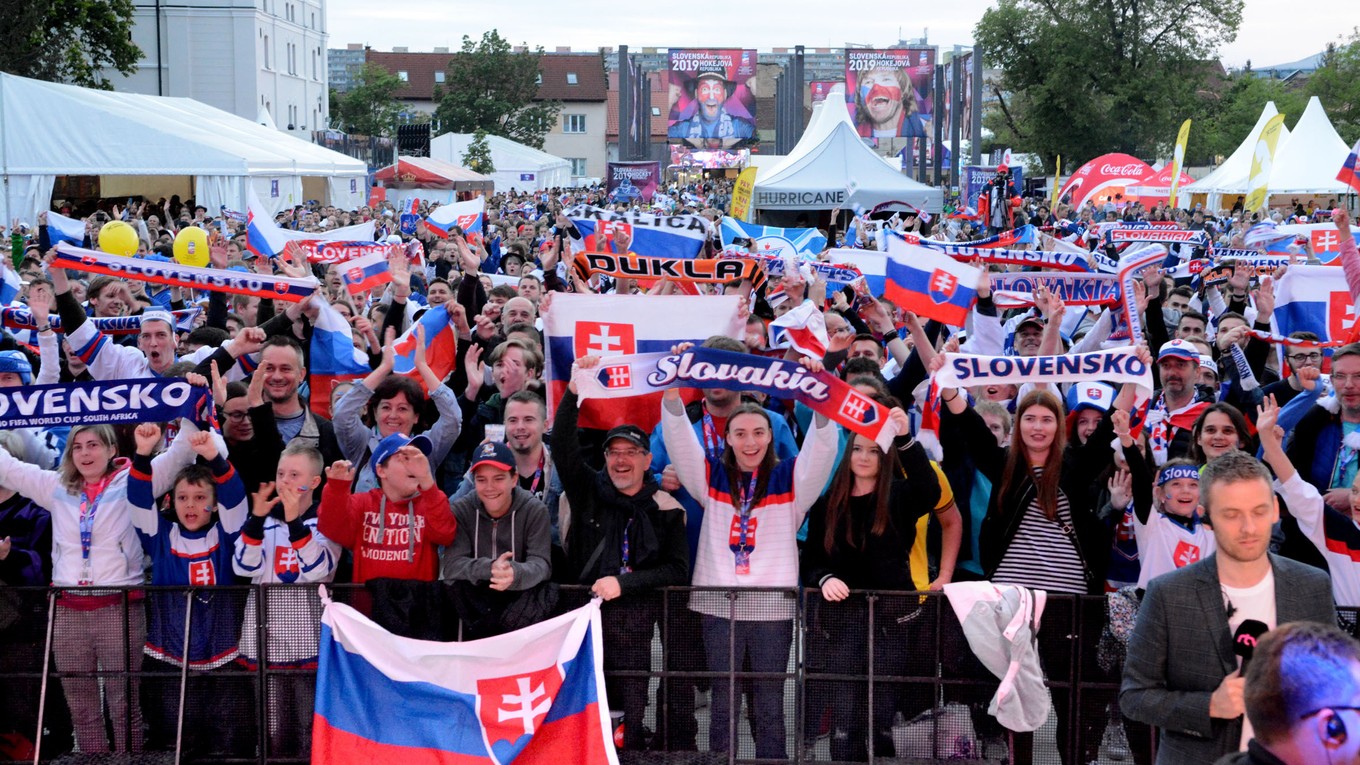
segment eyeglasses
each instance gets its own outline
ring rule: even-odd
[[[634,448],[630,449],[608,449],[604,451],[607,458],[635,458],[646,453],[641,449]]]
[[[1342,385],[1354,382],[1355,383],[1360,384],[1360,374],[1336,374],[1332,374],[1330,379],[1334,385]]]
[[[1298,353],[1286,356],[1288,359],[1295,362],[1319,362],[1322,358],[1322,354],[1319,352],[1312,352],[1310,353]]]
[[[844,325],[831,330],[830,334],[854,333],[854,328],[848,325]]]
[[[248,412],[224,412],[223,415],[226,419],[235,422],[240,422],[245,420],[248,416]]]

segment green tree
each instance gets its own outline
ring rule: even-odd
[[[0,71],[31,78],[111,90],[111,84],[106,76],[107,69],[127,76],[135,71],[143,52],[131,41],[133,0],[0,0]]]
[[[486,131],[478,129],[474,132],[474,136],[461,158],[463,166],[475,172],[483,174],[489,174],[495,171]]]
[[[1207,68],[1203,62],[1215,60],[1220,45],[1233,39],[1241,20],[1242,0],[1039,0],[1000,0],[998,7],[986,11],[973,32],[988,64],[1002,70],[1001,82],[988,95],[999,96],[1001,119],[1014,151],[1041,153],[1047,163],[1060,153],[1071,166],[1107,152],[1118,151],[1149,157],[1172,142],[1181,121],[1192,115]]]
[[[350,90],[339,97],[337,110],[340,128],[349,133],[372,136],[388,136],[393,134],[401,105],[395,94],[405,85],[398,76],[389,72],[378,64],[370,62],[366,64],[355,73]]]
[[[556,123],[562,104],[554,101],[537,101],[540,58],[544,52],[541,46],[532,52],[516,53],[495,29],[483,34],[479,42],[464,35],[462,49],[450,61],[446,78],[447,88],[436,87],[435,99],[438,104],[434,119],[444,132],[471,133],[480,130],[541,149],[544,137]]]
[[[1298,91],[1290,88],[1280,81],[1258,76],[1248,68],[1229,77],[1224,90],[1215,97],[1206,98],[1192,117],[1193,123],[1186,155],[1187,165],[1204,165],[1215,164],[1230,155],[1247,137],[1267,103],[1273,101],[1278,111],[1286,115],[1286,125],[1291,126],[1297,122],[1306,104],[1306,98]]]
[[[1319,98],[1334,126],[1349,147],[1360,139],[1360,28],[1353,28],[1347,40],[1340,44],[1330,44],[1324,54],[1322,64],[1308,79],[1305,88],[1305,94]]]

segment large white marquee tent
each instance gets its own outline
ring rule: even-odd
[[[1335,199],[1352,191],[1336,178],[1350,151],[1335,130],[1318,98],[1312,96],[1292,131],[1282,127],[1269,177],[1267,203],[1281,204],[1300,197],[1325,196]],[[1262,131],[1266,123],[1279,112],[1274,102],[1268,102],[1257,121],[1242,143],[1221,165],[1208,175],[1182,189],[1183,194],[1206,194],[1206,208],[1216,210],[1228,206],[1236,196],[1246,196],[1252,160]]]
[[[189,195],[209,209],[246,210],[247,188],[252,188],[271,213],[312,198],[350,210],[360,207],[366,198],[366,163],[190,99],[102,91],[0,74],[0,173],[4,177],[0,199],[0,220],[21,219],[32,222],[38,213],[50,209],[55,182],[58,176],[99,176],[101,197]]]
[[[559,187],[566,188],[572,186],[571,163],[567,160],[506,138],[487,134],[486,139],[495,171],[486,174],[494,180],[496,192],[523,191],[536,191]],[[474,139],[474,134],[445,133],[431,139],[430,156],[447,163],[463,166],[463,156]]]

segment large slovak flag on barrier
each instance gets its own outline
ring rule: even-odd
[[[439,643],[394,636],[347,605],[329,602],[322,617],[311,762],[338,765],[369,763],[525,765],[617,765],[603,678],[600,601],[593,600],[582,608],[506,635],[468,642]]]
[[[485,200],[482,196],[468,201],[442,205],[433,210],[429,213],[425,222],[427,229],[441,238],[448,238],[454,225],[460,227],[464,234],[482,233],[485,210]]]
[[[739,315],[741,297],[730,295],[698,296],[679,295],[649,296],[556,293],[543,319],[546,342],[545,380],[548,384],[548,401],[550,412],[566,390],[576,358],[587,355],[610,356],[666,352],[683,341],[701,345],[710,336],[742,337],[746,320]],[[579,422],[580,427],[606,429],[622,424],[633,424],[650,431],[660,419],[661,393],[639,389],[638,395],[607,402],[590,402],[582,404]]]

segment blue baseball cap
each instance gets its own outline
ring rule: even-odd
[[[371,459],[372,463],[375,467],[383,465],[391,456],[401,449],[409,445],[415,447],[428,457],[432,451],[432,442],[425,435],[419,435],[412,437],[399,433],[395,433],[382,439],[374,450]]]
[[[15,350],[0,351],[0,373],[19,373],[23,385],[29,385],[32,381],[32,366],[30,360],[22,351]]]
[[[516,462],[512,451],[504,443],[495,441],[486,441],[478,446],[474,452],[469,472],[474,472],[483,465],[489,465],[504,471],[514,471],[516,467]]]

